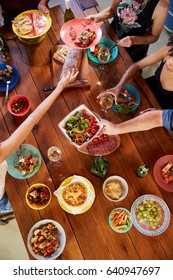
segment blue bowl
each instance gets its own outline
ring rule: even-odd
[[[138,91],[133,85],[129,84],[124,84],[122,88],[122,89],[126,89],[127,90],[129,94],[133,95],[135,98],[135,104],[131,106],[131,108],[127,111],[120,111],[115,104],[115,102],[112,106],[112,110],[113,110],[118,113],[125,114],[135,111],[138,107],[140,103],[140,95]],[[123,99],[127,99],[122,95],[120,93],[120,97]]]
[[[101,39],[98,43],[99,45],[100,43],[102,47],[106,47],[109,48],[113,46],[114,44],[115,46],[115,41],[112,40],[108,38],[101,38]],[[110,52],[111,52],[111,56],[108,62],[109,63],[115,60],[118,55],[118,48],[117,46],[113,48]],[[89,59],[98,64],[102,64],[98,59],[98,58],[92,55],[91,50],[92,49],[87,49],[87,54],[89,58]]]

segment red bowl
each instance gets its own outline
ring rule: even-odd
[[[30,108],[30,102],[28,98],[26,96],[22,95],[16,95],[12,97],[11,97],[8,102],[8,110],[12,115],[17,116],[19,117],[24,116],[29,112]]]

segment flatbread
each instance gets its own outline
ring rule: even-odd
[[[66,45],[59,45],[58,44],[57,49],[53,55],[53,58],[63,64],[64,64],[66,58],[68,53],[69,47]]]
[[[68,205],[73,206],[80,206],[85,203],[88,194],[86,186],[83,183],[79,182],[76,182],[72,183],[65,188],[62,194],[62,196],[64,200]]]

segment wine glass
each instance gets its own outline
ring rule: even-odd
[[[106,47],[102,47],[99,49],[98,56],[97,54],[98,59],[101,63],[101,66],[100,64],[99,69],[101,73],[108,72],[108,68],[107,65],[105,65],[109,60],[111,56],[111,54],[108,48]]]
[[[108,109],[112,107],[113,103],[114,97],[111,92],[104,92],[100,98],[99,103],[101,107],[101,110],[107,118],[108,115]]]
[[[0,38],[0,59],[1,61],[6,62],[6,57],[3,53],[2,50],[4,46],[4,43],[1,37]]]
[[[62,159],[63,159],[62,155],[62,151],[57,147],[55,146],[51,146],[48,150],[48,152],[47,152],[49,160],[56,166],[60,166],[62,163]]]

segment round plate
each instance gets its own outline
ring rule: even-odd
[[[52,22],[51,18],[49,14],[46,14],[39,10],[27,10],[29,11],[25,11],[21,13],[17,16],[16,17],[16,18],[20,18],[24,16],[25,15],[33,13],[39,13],[46,22],[46,25],[44,31],[39,34],[40,35],[32,36],[27,35],[29,34],[25,35],[21,35],[18,31],[14,23],[12,23],[12,28],[15,34],[21,38],[28,39],[35,38],[39,37],[44,34],[48,31],[52,23]]]
[[[60,187],[66,186],[67,184],[71,184],[70,183],[74,177],[75,176],[71,176],[67,178],[60,184]],[[58,201],[63,210],[64,210],[69,213],[72,214],[73,214],[71,210],[72,209],[67,208],[65,204],[63,204],[63,202],[58,199]],[[86,181],[89,185],[90,188],[93,193],[95,194],[95,192],[94,188],[92,184],[89,180],[82,176],[77,176],[80,177]],[[81,214],[87,211],[92,205],[94,201],[94,198],[87,206],[83,208],[83,210],[79,213],[77,214]]]
[[[140,95],[138,91],[133,85],[129,84],[124,84],[122,88],[122,89],[126,89],[128,92],[130,94],[136,97],[134,98],[136,99],[135,102],[136,104],[132,106],[131,111],[130,109],[127,113],[129,113],[135,111],[138,107],[140,103]],[[123,112],[119,112],[116,107],[115,102],[112,107],[112,109],[116,112],[124,114],[127,114]],[[126,99],[125,98],[124,96],[120,94],[119,98],[120,96],[122,99]]]
[[[149,195],[144,195],[137,198],[133,203],[131,209],[131,211],[133,219],[133,223],[137,230],[145,235],[151,236],[155,236],[159,235],[165,231],[168,227],[170,222],[170,211],[166,203],[160,198],[154,195],[147,194]],[[161,208],[162,217],[158,224],[156,229],[152,229],[146,222],[140,222],[136,214],[136,209],[144,200],[148,200],[147,199],[151,200],[160,206]]]
[[[67,22],[61,27],[60,34],[61,37],[64,42],[65,43],[69,46],[75,48],[82,49],[86,49],[96,45],[99,41],[100,40],[102,35],[102,31],[100,27],[93,21],[89,21],[91,22],[88,24],[87,25],[88,20],[87,19],[75,18],[77,19],[73,19]],[[72,40],[69,34],[70,27],[73,27],[75,30],[77,34],[77,37],[79,37],[83,31],[87,28],[90,28],[91,30],[96,32],[96,36],[92,43],[87,47],[83,48],[84,47],[80,47],[75,44],[74,45],[75,40]]]
[[[170,192],[173,192],[173,182],[171,182],[167,184],[165,184],[163,180],[164,180],[163,176],[162,175],[162,170],[165,165],[169,162],[173,162],[173,155],[166,155],[164,156],[157,160],[157,161],[154,166],[153,173],[154,173],[154,177],[159,186],[164,189]]]
[[[130,230],[133,224],[131,214],[127,209],[120,207],[113,209],[109,215],[109,218],[108,219],[110,227],[116,232],[119,233],[124,233]],[[125,229],[117,229],[113,224],[113,219],[112,215],[114,212],[118,211],[121,210],[125,212],[130,218],[130,219],[129,223]]]
[[[34,258],[38,260],[53,260],[57,258],[63,251],[66,243],[66,235],[64,230],[62,226],[57,222],[53,220],[49,219],[45,219],[36,223],[30,230],[28,234],[27,240],[27,244],[29,251]],[[56,252],[49,257],[45,257],[41,255],[37,254],[34,253],[31,245],[30,240],[33,236],[33,232],[41,226],[42,226],[49,223],[51,223],[55,225],[59,232],[59,236],[58,237],[60,242],[60,246]]]
[[[107,199],[114,202],[118,202],[121,201],[127,196],[128,192],[128,185],[124,178],[123,178],[119,176],[113,175],[115,176],[111,176],[106,179],[103,184],[102,189],[103,193]],[[118,199],[114,199],[110,197],[106,194],[104,190],[107,184],[110,182],[116,181],[116,180],[120,181],[122,188],[122,194]]]
[[[21,146],[24,156],[28,154],[29,153],[33,154],[31,155],[38,158],[38,166],[34,168],[32,172],[23,176],[21,172],[14,168],[14,164],[19,162],[18,161],[19,148],[14,152],[7,158],[8,168],[8,173],[13,177],[17,179],[26,179],[31,177],[38,172],[39,168],[41,164],[41,155],[39,151],[33,146],[29,144],[22,144]]]
[[[19,73],[16,67],[10,64],[0,64],[0,70],[2,70],[6,69],[6,65],[10,65],[12,67],[13,71],[11,75],[11,82],[9,86],[9,90],[13,89],[16,85],[18,83],[19,77]],[[6,90],[6,78],[3,78],[3,80],[0,80],[0,92],[5,92]]]
[[[115,42],[112,40],[108,38],[101,38],[101,39],[98,43],[99,45],[100,43],[102,47],[106,47],[109,48],[113,46],[114,44],[115,46]],[[118,48],[117,46],[113,48],[110,52],[111,52],[111,56],[108,62],[109,63],[115,60],[115,59],[118,55]],[[102,64],[101,63],[98,59],[98,58],[92,55],[91,49],[87,49],[87,54],[91,61],[92,60],[94,62],[98,64]]]

